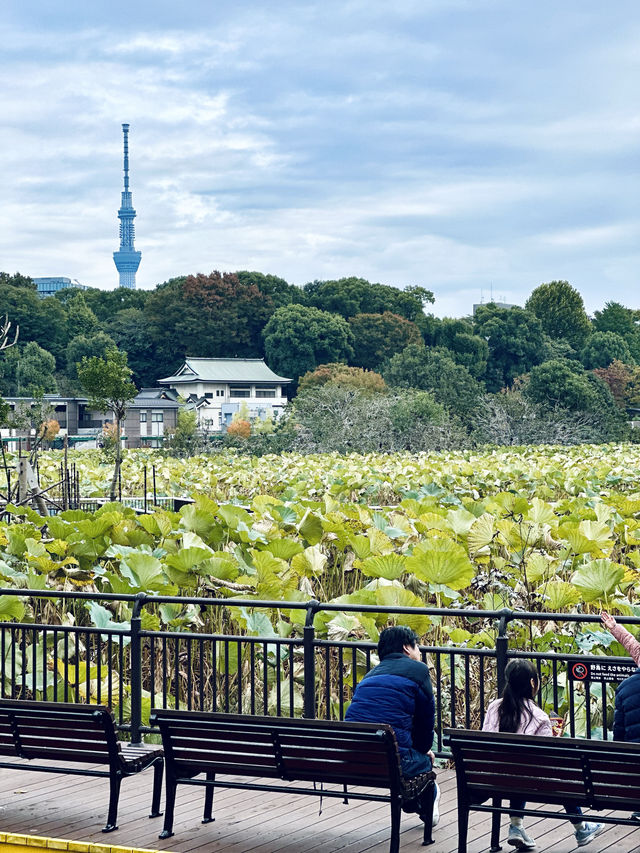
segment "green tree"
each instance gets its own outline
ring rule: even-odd
[[[413,344],[391,358],[383,373],[386,383],[392,388],[410,388],[427,391],[450,412],[457,415],[465,422],[470,418],[479,396],[482,392],[482,386],[474,379],[466,368],[455,363],[446,350],[440,349],[430,349],[421,344]]]
[[[593,327],[596,332],[613,332],[621,336],[626,342],[635,361],[640,363],[640,311],[630,309],[617,302],[609,301],[605,305],[602,311],[596,311],[594,314]]]
[[[303,303],[305,299],[302,289],[277,276],[253,271],[246,271],[242,270],[235,273],[241,285],[246,287],[255,286],[264,295],[271,299],[274,309],[293,303]]]
[[[104,331],[114,340],[117,347],[127,352],[128,363],[133,372],[133,380],[137,387],[152,386],[160,375],[157,354],[157,347],[153,334],[153,330],[144,311],[134,306],[117,311],[108,321],[103,324]]]
[[[290,305],[278,309],[273,315],[264,329],[264,341],[267,360],[269,364],[277,373],[296,380],[305,373],[312,370],[319,364],[342,361],[350,361],[353,357],[353,337],[348,322],[339,316],[316,308],[299,305]]]
[[[609,387],[603,380],[590,371],[585,371],[581,364],[575,361],[558,359],[535,366],[531,371],[524,392],[528,398],[549,408],[562,408],[566,410],[590,413],[600,418],[601,440],[618,440],[626,437],[628,431],[625,417],[616,404]]]
[[[67,318],[65,309],[58,300],[51,297],[42,299],[38,296],[35,284],[21,276],[9,276],[0,273],[0,317],[9,316],[16,327],[20,327],[20,341],[26,343],[33,341],[54,355],[59,366],[64,364],[64,352],[67,342]]]
[[[90,358],[94,356],[104,357],[107,351],[117,346],[114,341],[110,336],[103,332],[97,332],[94,334],[87,335],[81,334],[72,339],[68,345],[66,351],[66,375],[72,382],[78,379],[77,366],[84,358]]]
[[[514,379],[541,361],[545,338],[541,323],[532,313],[519,307],[505,308],[494,303],[478,306],[474,318],[474,332],[487,342],[489,351],[485,376],[486,390],[494,392],[511,385]]]
[[[316,281],[306,284],[303,288],[308,304],[319,309],[339,314],[347,318],[363,313],[382,313],[389,311],[414,322],[423,316],[425,305],[434,302],[433,293],[425,288],[413,286],[401,290],[392,286],[374,283],[355,277],[328,281]]]
[[[432,317],[423,327],[423,335],[426,346],[440,347],[447,348],[455,362],[467,368],[473,377],[479,379],[484,377],[489,355],[489,347],[485,338],[475,333],[472,320],[447,318],[440,320]]]
[[[127,404],[135,398],[137,391],[131,379],[131,370],[128,366],[126,353],[119,351],[115,347],[108,350],[104,357],[84,358],[78,368],[78,374],[80,382],[89,399],[89,406],[103,412],[111,411],[116,425],[115,464],[110,490],[110,500],[116,500],[116,490],[121,464],[121,425],[126,415]]]
[[[76,290],[74,297],[66,304],[67,318],[67,334],[70,341],[80,335],[89,336],[97,331],[99,323],[97,318],[93,311],[89,308],[86,302],[82,291]]]
[[[52,354],[33,341],[31,341],[21,348],[16,367],[16,381],[18,396],[37,396],[44,393],[57,393],[57,385],[54,374],[56,366],[55,359]]]
[[[575,350],[580,350],[591,332],[591,323],[585,311],[583,299],[579,292],[566,281],[553,281],[541,285],[535,289],[525,304],[525,308],[533,313],[540,321],[545,332],[553,339],[565,338]]]
[[[355,354],[352,361],[355,366],[370,370],[376,370],[394,354],[401,351],[410,344],[422,342],[422,338],[418,327],[412,322],[399,315],[386,311],[381,314],[358,314],[348,319],[353,334]]]
[[[610,331],[597,331],[590,336],[581,352],[581,360],[586,369],[605,368],[615,360],[628,364],[634,364],[634,360],[627,342],[620,334]]]
[[[113,290],[106,290],[91,288],[82,292],[86,303],[101,323],[109,321],[117,312],[131,308],[139,310],[144,310],[148,298],[153,291],[139,290],[123,287],[119,287]],[[61,299],[66,291],[61,291],[56,296]]]

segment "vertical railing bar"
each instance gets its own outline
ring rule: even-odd
[[[338,701],[339,707],[338,711],[340,720],[344,720],[344,660],[343,647],[339,645],[338,650],[338,695],[339,699]]]
[[[268,713],[268,691],[269,693],[268,684],[268,644],[264,641],[262,645],[263,663],[263,713],[266,717]]]
[[[21,682],[22,698],[26,698],[26,673],[27,669],[26,650],[26,631],[22,628],[21,637],[21,663],[22,675]]]
[[[5,698],[6,667],[6,630],[3,625],[0,638],[1,672],[2,683],[1,690],[2,698]]]
[[[225,712],[229,713],[230,707],[230,695],[229,697],[230,689],[229,656],[229,641],[224,639],[224,651],[225,671],[224,675],[225,693]]]
[[[198,650],[199,656],[199,694],[200,698],[199,707],[200,711],[205,711],[205,683],[204,660],[204,639],[200,637]]]
[[[96,670],[97,678],[96,676],[97,690],[97,703],[102,705],[102,653],[101,655],[102,649],[101,645],[102,643],[102,634],[96,634]]]
[[[481,725],[484,720],[485,710],[485,686],[484,682],[485,678],[485,658],[481,654],[479,657],[479,695],[480,713]]]
[[[66,630],[64,633],[64,701],[68,703],[69,673],[68,669],[69,663],[69,634]]]
[[[466,653],[464,657],[465,665],[465,727],[470,730],[471,724],[470,704],[471,700],[470,693],[470,655]]]
[[[552,660],[553,686],[553,708],[555,713],[558,713],[559,700],[558,691],[557,675],[558,675],[557,659],[555,656]]]
[[[325,678],[324,693],[325,713],[325,717],[328,721],[331,717],[331,709],[330,705],[331,689],[331,666],[330,668],[331,660],[331,648],[328,646],[324,648],[325,662]]]
[[[85,635],[85,648],[86,650],[85,655],[86,659],[85,664],[86,682],[85,686],[86,692],[86,702],[90,704],[91,698],[91,635],[88,630]]]
[[[238,713],[242,714],[242,642],[239,638],[236,645],[237,657],[237,705]]]
[[[278,647],[276,645],[276,716],[280,717],[282,714],[282,674],[281,659]]]
[[[186,646],[186,659],[187,681],[186,685],[187,699],[187,710],[193,710],[192,697],[193,686],[192,671],[192,642],[190,637],[185,638]]]
[[[162,640],[162,692],[163,708],[167,708],[167,682],[168,678],[167,665],[167,639],[163,635]]]
[[[52,673],[53,689],[53,696],[55,701],[58,701],[58,632],[55,626],[53,628],[53,669]]]
[[[289,716],[291,717],[295,716],[295,707],[294,709],[295,699],[294,689],[293,654],[294,648],[292,644],[287,644],[289,669],[288,677],[289,683]]]
[[[149,687],[150,697],[150,703],[152,708],[155,707],[156,685],[156,639],[153,634],[149,636],[149,653],[150,657],[149,662],[149,673],[150,683]]]
[[[213,705],[212,711],[217,711],[218,701],[217,667],[217,642],[215,639],[212,644],[212,669],[213,675],[212,674],[213,695],[212,697]],[[154,477],[155,479],[155,472]]]
[[[42,678],[42,697],[43,701],[47,701],[47,683],[48,677],[47,654],[47,627],[43,625],[42,636],[42,669],[43,673]]]
[[[107,703],[109,708],[113,708],[113,636],[110,632],[107,636],[107,684]]]
[[[452,651],[449,655],[450,683],[450,700],[451,707],[450,709],[451,717],[450,728],[456,728],[456,699],[457,698],[455,680],[455,656]]]
[[[32,676],[32,686],[31,690],[33,699],[37,699],[37,637],[36,626],[34,625],[32,629],[32,646],[31,651],[32,667],[33,671]]]
[[[180,710],[180,691],[179,687],[180,683],[180,664],[179,660],[180,656],[180,638],[176,637],[175,641],[174,662],[174,695],[175,709]]]
[[[250,699],[251,715],[255,715],[256,711],[255,708],[256,686],[255,682],[256,672],[255,662],[256,644],[254,640],[250,640],[250,683],[251,687],[250,692]]]
[[[590,700],[591,696],[590,683],[587,679],[585,682],[585,708],[586,730],[586,735],[587,739],[591,739],[591,704]]]
[[[123,725],[124,719],[124,702],[123,700],[125,684],[124,673],[124,636],[120,633],[118,636],[118,667],[119,689],[119,696],[120,700],[118,704],[119,709],[118,714],[118,721],[120,726]]]

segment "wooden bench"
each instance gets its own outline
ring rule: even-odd
[[[640,808],[640,744],[580,739],[533,736],[454,729],[446,729],[444,741],[450,743],[456,771],[458,804],[458,852],[466,853],[469,812],[473,810],[492,813],[491,850],[499,850],[500,815],[510,811],[508,804],[502,805],[502,799],[529,801],[546,805],[581,806],[597,810],[607,809],[631,812]],[[516,814],[567,820],[572,817],[563,812],[527,808],[522,810],[514,810]],[[628,817],[597,817],[598,822],[639,826],[638,822]],[[483,804],[491,798],[492,805]]]
[[[150,720],[161,732],[166,764],[166,795],[164,828],[160,838],[172,837],[176,788],[180,784],[206,786],[203,824],[212,821],[214,787],[248,789],[276,793],[292,793],[375,801],[391,803],[391,832],[390,853],[399,853],[400,812],[417,810],[417,797],[423,794],[426,801],[423,844],[432,843],[431,831],[435,772],[428,773],[414,779],[403,779],[396,739],[392,728],[386,725],[310,720],[156,709],[151,712]],[[375,792],[347,792],[347,786],[383,789]],[[237,777],[253,777],[253,780],[220,779],[221,774]],[[288,784],[269,784],[268,779],[283,780]],[[340,789],[325,789],[325,784],[339,785]],[[313,783],[313,787],[289,784],[293,783]],[[205,779],[194,778],[205,773]]]
[[[107,823],[102,832],[108,832],[117,829],[117,812],[121,780],[154,765],[154,776],[151,817],[159,816],[163,766],[163,751],[157,746],[121,744],[118,740],[113,718],[107,707],[81,704],[0,699],[0,768],[105,777],[110,779],[110,795]],[[73,763],[106,765],[108,769],[74,767]],[[4,756],[31,760],[29,764],[1,760]],[[62,762],[69,762],[73,766],[62,766]]]

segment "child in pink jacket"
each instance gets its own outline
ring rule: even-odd
[[[506,684],[501,698],[492,701],[488,707],[483,724],[483,731],[506,732],[529,735],[552,736],[552,728],[549,716],[535,703],[534,698],[539,686],[539,680],[536,668],[528,660],[514,659],[508,664],[505,670]],[[564,811],[575,816],[572,821],[578,846],[585,846],[604,830],[604,824],[583,821],[581,809],[575,806],[567,806]],[[533,850],[537,845],[524,829],[522,816],[510,815],[510,825],[507,842],[518,850]],[[510,809],[525,809],[526,802],[510,800]]]

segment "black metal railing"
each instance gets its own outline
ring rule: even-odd
[[[495,626],[495,645],[491,648],[425,644],[420,650],[431,669],[436,707],[436,751],[443,755],[442,730],[447,727],[480,728],[488,702],[498,695],[504,683],[504,671],[509,659],[522,656],[534,661],[540,675],[539,703],[548,711],[564,711],[571,736],[609,737],[615,668],[621,680],[632,668],[628,658],[522,650],[510,646],[509,625],[516,619],[520,625],[545,622],[597,624],[598,616],[430,608],[384,607],[368,605],[173,597],[144,594],[128,595],[5,589],[0,595],[28,597],[33,609],[34,622],[0,622],[0,680],[2,697],[102,703],[112,707],[119,727],[135,743],[149,730],[148,717],[151,706],[241,713],[342,719],[358,681],[375,664],[375,643],[357,640],[335,640],[317,636],[313,621],[323,613],[385,614],[397,618],[423,616],[483,620]],[[223,616],[230,607],[256,611],[286,611],[299,630],[288,637],[229,633]],[[48,623],[82,601],[97,601],[126,610],[127,621],[102,627]],[[222,630],[162,630],[146,627],[162,604],[198,607],[209,625],[218,620]],[[623,618],[622,622],[640,624],[640,618]],[[45,603],[48,598],[57,601],[55,609]],[[584,678],[591,668],[597,676]],[[611,670],[603,674],[603,661]]]

